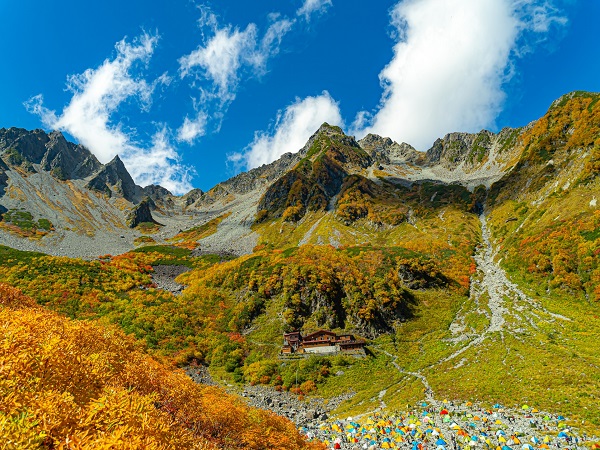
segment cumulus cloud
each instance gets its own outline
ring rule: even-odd
[[[564,20],[549,1],[531,0],[403,0],[392,9],[392,22],[397,40],[393,58],[379,75],[384,91],[378,110],[373,115],[363,112],[359,113],[353,127],[356,134],[361,135],[371,132],[409,143],[421,150],[427,149],[435,139],[451,131],[475,131],[493,125],[505,98],[502,85],[511,77],[512,60],[527,44],[523,38],[529,33],[545,33],[554,25],[565,24]]]
[[[260,76],[265,72],[267,60],[278,53],[283,36],[289,32],[294,22],[275,14],[271,16],[272,22],[263,36],[259,38],[259,31],[256,24],[250,22],[243,31],[229,24],[221,27],[215,15],[206,7],[201,7],[201,18],[199,22],[200,26],[209,30],[211,37],[203,36],[203,43],[189,54],[185,55],[179,59],[179,71],[182,78],[192,75],[200,76],[211,81],[215,87],[214,92],[204,89],[202,93],[204,98],[217,97],[223,105],[234,100],[242,71],[255,76]]]
[[[202,42],[195,50],[179,58],[179,74],[182,79],[191,79],[191,84],[198,92],[194,100],[195,109],[200,112],[196,121],[185,116],[183,124],[178,131],[178,140],[191,144],[196,138],[205,134],[207,127],[212,124],[217,131],[229,106],[235,100],[240,83],[249,78],[259,78],[268,72],[268,62],[280,52],[283,38],[303,19],[309,21],[312,14],[322,13],[332,4],[330,0],[305,0],[301,8],[296,11],[298,17],[288,18],[278,13],[268,14],[268,26],[264,32],[254,23],[248,24],[244,29],[230,24],[221,24],[216,14],[207,6],[199,5],[200,17],[198,23],[202,33]]]
[[[146,186],[152,184],[158,184],[176,194],[183,194],[192,189],[191,179],[195,172],[192,168],[181,164],[181,157],[171,143],[168,126],[162,125],[153,136],[151,146],[147,148],[130,145],[122,158],[123,162],[134,179],[139,185]]]
[[[182,141],[191,144],[199,137],[204,135],[207,121],[207,115],[201,111],[194,119],[190,119],[186,116],[182,125],[177,131],[177,140],[181,142]]]
[[[195,68],[199,68],[203,71],[203,75],[211,80],[217,86],[219,96],[224,100],[230,100],[237,83],[239,69],[242,65],[250,62],[249,57],[256,46],[256,28],[255,24],[250,24],[243,32],[229,26],[216,31],[214,36],[203,46],[199,47],[189,54],[179,59],[181,78],[186,76]]]
[[[310,137],[322,123],[327,122],[332,125],[342,125],[342,120],[338,104],[332,99],[328,92],[324,91],[320,96],[308,97],[302,100],[298,98],[283,111],[279,111],[273,128],[270,132],[257,132],[253,142],[241,153],[235,153],[229,156],[229,160],[238,166],[245,167],[249,169],[272,162],[285,153],[289,152],[296,153],[302,148]]]
[[[180,165],[178,156],[175,150],[165,145],[165,132],[161,131],[156,134],[151,145],[144,148],[135,143],[132,131],[126,130],[120,122],[114,123],[111,119],[125,101],[136,100],[142,110],[148,110],[151,105],[153,92],[158,84],[169,84],[170,79],[165,73],[151,83],[134,74],[135,69],[148,63],[158,42],[158,37],[145,33],[130,44],[125,39],[116,44],[116,58],[106,59],[97,69],[89,69],[82,73],[68,77],[67,88],[74,94],[60,114],[45,107],[41,94],[32,98],[25,105],[29,111],[40,116],[45,126],[67,132],[92,151],[101,162],[106,163],[119,153],[137,183],[154,182],[160,180],[163,185],[177,193],[185,192],[190,187],[188,171]]]
[[[322,13],[326,11],[332,4],[332,0],[305,0],[303,4],[296,12],[296,16],[304,16],[306,21],[310,21],[311,15],[315,13]]]

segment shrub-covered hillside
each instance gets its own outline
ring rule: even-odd
[[[7,285],[0,283],[0,373],[0,438],[4,449],[96,449],[100,448],[151,449],[195,448],[200,449],[257,449],[276,448],[297,449],[322,448],[315,444],[308,444],[299,435],[291,422],[264,411],[251,409],[219,389],[196,384],[182,373],[174,372],[143,353],[143,347],[116,329],[85,321],[73,321],[37,306],[34,301]]]

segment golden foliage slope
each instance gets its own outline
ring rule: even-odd
[[[214,448],[251,449],[284,448],[288,449],[321,448],[318,444],[307,444],[297,432],[291,422],[267,412],[252,409],[217,388],[197,385],[181,372],[173,372],[143,353],[135,341],[114,328],[106,328],[92,322],[70,320],[36,306],[33,300],[11,287],[0,283],[0,436],[4,448],[24,449],[29,448],[83,449],[90,448],[157,449]]]

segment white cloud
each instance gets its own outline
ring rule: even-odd
[[[311,15],[314,13],[322,13],[326,11],[332,4],[332,0],[305,0],[303,4],[295,13],[299,16],[304,16],[306,21],[310,21]]]
[[[275,14],[270,16],[273,21],[261,39],[259,33],[257,24],[251,23],[242,31],[230,24],[220,27],[216,16],[206,7],[201,7],[202,16],[199,22],[201,28],[208,28],[212,34],[210,38],[203,37],[204,42],[189,54],[184,56],[179,59],[181,77],[184,78],[192,74],[206,78],[215,85],[215,92],[202,90],[202,96],[206,99],[213,97],[218,98],[223,106],[234,100],[242,71],[246,71],[251,76],[261,76],[266,70],[266,63],[270,58],[278,53],[283,36],[291,30],[294,22]]]
[[[146,64],[150,60],[159,38],[145,33],[130,44],[123,40],[116,44],[117,55],[113,60],[107,59],[96,69],[88,69],[82,74],[70,76],[66,87],[74,94],[60,114],[43,106],[43,98],[40,94],[30,99],[26,104],[29,111],[40,116],[45,126],[67,132],[92,151],[101,162],[106,163],[119,153],[136,182],[143,184],[146,180],[161,181],[165,187],[170,188],[177,193],[181,193],[191,187],[187,176],[177,175],[177,171],[186,171],[179,163],[177,154],[171,147],[168,151],[162,139],[167,135],[162,131],[155,135],[152,145],[144,149],[134,142],[132,132],[123,129],[122,123],[113,123],[111,118],[126,100],[134,99],[138,101],[142,110],[148,110],[151,105],[153,92],[158,84],[168,84],[171,80],[165,73],[151,83],[131,73],[140,66]],[[165,178],[165,174],[172,178]]]
[[[168,128],[164,125],[153,135],[151,147],[147,148],[132,146],[124,154],[122,158],[123,162],[134,179],[139,185],[146,186],[152,184],[158,184],[176,194],[183,194],[192,189],[191,178],[194,173],[193,169],[181,164],[181,159],[176,150],[171,144]]]
[[[198,67],[202,69],[205,76],[211,80],[218,87],[218,95],[224,100],[230,100],[237,85],[238,72],[242,64],[251,64],[250,58],[256,45],[256,28],[255,24],[251,24],[243,31],[229,26],[217,30],[212,38],[203,46],[199,47],[188,55],[179,59],[180,69],[182,78],[188,75],[194,68]]]
[[[352,130],[360,135],[371,132],[409,143],[421,150],[428,149],[435,139],[451,131],[476,131],[493,125],[504,101],[503,83],[511,76],[511,58],[518,54],[525,43],[521,38],[529,32],[545,34],[553,24],[561,24],[565,22],[548,1],[530,0],[405,0],[398,3],[392,11],[392,23],[397,31],[393,58],[380,74],[384,91],[379,108],[372,117],[370,127]],[[358,128],[364,124],[368,114],[361,112],[354,124]]]
[[[177,140],[187,142],[185,143],[191,144],[199,137],[203,136],[206,131],[207,116],[204,112],[199,112],[195,119],[191,120],[186,116],[182,125],[177,131]]]
[[[332,98],[326,90],[320,96],[308,97],[302,100],[298,98],[283,111],[279,111],[272,133],[262,132],[256,133],[254,140],[243,153],[235,153],[229,156],[229,160],[239,166],[243,166],[249,169],[274,161],[287,152],[297,153],[304,145],[313,133],[325,122],[334,125],[342,125],[342,120],[338,104]]]

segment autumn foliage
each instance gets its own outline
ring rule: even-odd
[[[7,285],[0,284],[0,436],[4,448],[93,449],[104,448],[143,449],[217,449],[296,449],[323,448],[316,444],[305,443],[291,422],[267,412],[250,408],[217,388],[197,385],[181,372],[172,371],[144,353],[136,341],[114,328],[87,321],[73,321],[34,305],[34,301]]]

